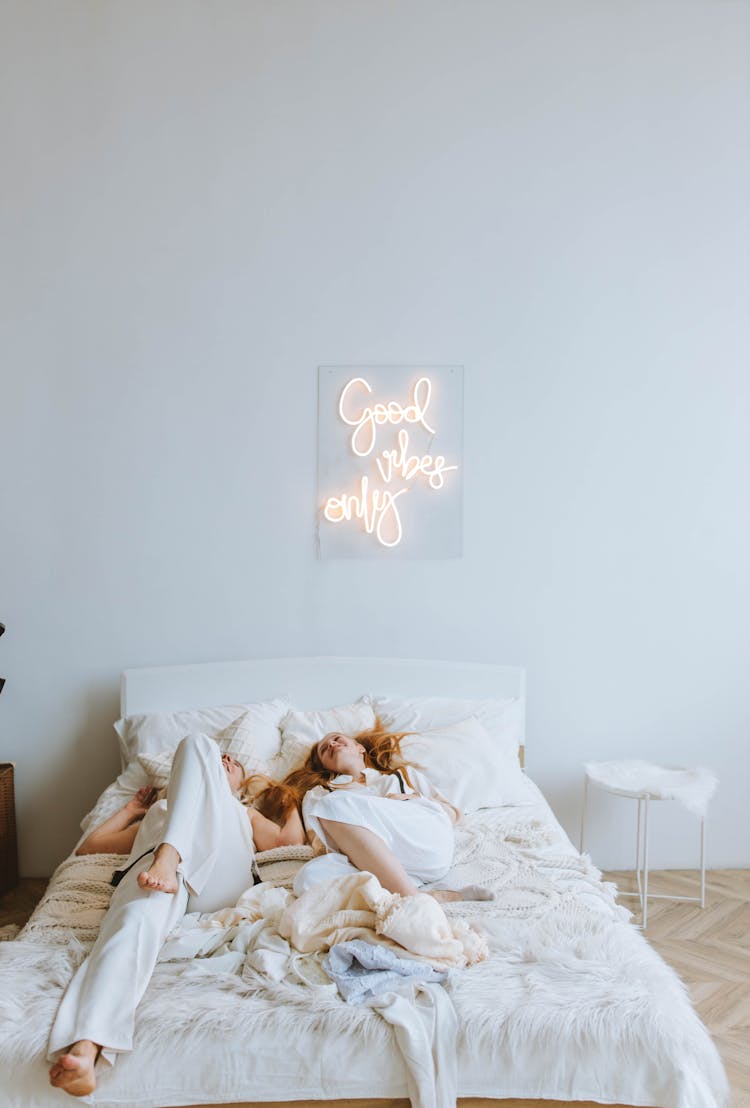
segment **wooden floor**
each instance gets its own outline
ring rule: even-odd
[[[0,896],[0,928],[10,925],[23,926],[31,914],[44,892],[49,879],[39,878],[27,878],[21,880],[15,889]]]
[[[649,900],[647,938],[685,982],[698,1012],[711,1033],[724,1061],[732,1090],[731,1108],[750,1108],[750,870],[720,870],[707,873],[706,906],[702,911],[698,904]],[[0,897],[0,928],[9,924],[23,925],[43,892],[47,882],[41,879],[24,879],[15,890]],[[692,871],[653,871],[650,875],[651,892],[691,896],[696,894],[696,873]],[[620,872],[606,874],[623,892],[635,890],[633,873]],[[633,899],[622,899],[625,905],[638,916],[638,902]]]
[[[651,944],[676,971],[688,987],[694,1005],[713,1038],[724,1062],[732,1091],[731,1108],[750,1108],[750,870],[720,870],[707,873],[705,909],[695,904],[649,899],[646,936]],[[654,871],[649,874],[649,892],[689,896],[699,895],[697,875],[694,871]],[[604,875],[624,891],[636,891],[633,873],[618,872]],[[623,897],[621,902],[632,911],[636,922],[641,918],[637,899]]]

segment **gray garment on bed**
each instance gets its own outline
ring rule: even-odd
[[[360,1003],[411,982],[439,983],[447,979],[446,971],[437,971],[424,961],[399,957],[391,948],[357,939],[333,945],[322,966],[336,984],[341,995],[347,1003]]]

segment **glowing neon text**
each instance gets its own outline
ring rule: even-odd
[[[354,377],[345,384],[339,399],[338,412],[343,422],[353,429],[350,440],[351,449],[357,457],[364,458],[371,454],[376,444],[378,428],[384,425],[419,424],[431,435],[437,434],[426,418],[432,395],[432,384],[429,378],[422,376],[414,385],[408,402],[404,405],[395,400],[366,405],[357,410],[353,393],[356,388],[371,395],[373,389],[364,378]],[[412,487],[408,484],[398,489],[371,487],[368,475],[362,475],[357,492],[328,497],[323,509],[324,518],[331,523],[349,522],[353,519],[362,519],[366,531],[387,547],[397,546],[402,540],[404,530],[396,501]],[[443,454],[409,454],[409,432],[403,427],[398,431],[396,448],[382,450],[375,462],[381,481],[388,485],[397,480],[410,483],[422,476],[432,490],[441,490],[445,484],[445,473],[459,469],[458,465],[447,465]]]
[[[367,532],[372,534],[374,529],[377,539],[384,545],[390,547],[398,545],[403,535],[401,522],[396,503],[397,498],[409,490],[405,488],[395,492],[374,488],[370,491],[367,476],[362,476],[360,487],[360,495],[352,494],[329,498],[325,505],[324,514],[328,521],[336,523],[356,517],[363,520]],[[391,534],[387,535],[390,527]]]
[[[360,458],[370,454],[375,444],[378,426],[388,423],[396,425],[402,422],[420,423],[432,434],[436,433],[425,419],[431,396],[432,387],[429,379],[423,376],[415,384],[412,393],[412,402],[404,407],[396,401],[391,401],[386,404],[380,403],[363,408],[358,417],[351,417],[346,414],[345,407],[349,392],[353,386],[361,385],[371,394],[372,388],[364,378],[354,378],[347,383],[342,392],[339,403],[339,414],[344,423],[355,428],[351,438],[352,449]],[[369,441],[365,449],[360,441],[363,430],[365,435],[369,434]]]
[[[411,480],[420,474],[427,477],[430,487],[436,490],[444,486],[444,472],[458,469],[457,465],[447,466],[443,455],[434,456],[425,453],[421,458],[415,455],[407,456],[409,441],[408,431],[401,429],[398,435],[399,449],[382,450],[382,458],[376,458],[376,464],[383,480],[390,484],[395,472],[405,480]]]

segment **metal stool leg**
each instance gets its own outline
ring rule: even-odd
[[[588,784],[589,786],[588,776],[585,776],[583,801],[581,819],[579,847],[579,851],[582,855],[584,848],[585,824],[588,796]]]
[[[647,795],[644,800],[644,846],[643,850],[644,864],[643,904],[642,917],[642,928],[645,932],[647,926],[648,896],[648,827],[649,799]]]
[[[639,796],[637,803],[637,825],[636,848],[636,855],[635,874],[636,878],[637,892],[641,905],[641,909],[643,909],[641,877],[641,823],[642,813],[641,808],[642,802]]]

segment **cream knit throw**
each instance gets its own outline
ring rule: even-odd
[[[302,953],[313,953],[353,939],[386,940],[439,968],[464,967],[486,959],[488,950],[485,936],[460,919],[450,921],[438,902],[427,894],[405,897],[387,892],[372,874],[362,872],[321,883],[293,901],[281,914],[278,932]]]

